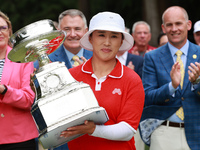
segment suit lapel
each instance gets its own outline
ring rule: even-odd
[[[51,58],[51,53],[49,57],[52,62],[56,61],[65,62],[65,64],[68,69],[71,68],[72,68],[72,66],[69,60],[63,47],[63,45],[59,47],[61,48],[59,48],[55,51],[54,56],[53,54]]]
[[[159,57],[159,59],[160,59],[163,66],[168,74],[170,75],[170,72],[172,67],[174,63],[173,59],[171,55],[171,53],[167,45],[165,45],[161,51],[161,53]]]
[[[83,49],[83,55],[87,60],[91,58],[93,54],[93,52],[91,51],[89,51],[85,49]]]
[[[131,61],[130,58],[130,56],[128,52],[127,59],[125,65],[126,66],[127,66],[129,61]]]
[[[61,57],[59,58],[61,59],[58,58],[58,60],[61,60],[65,62],[65,64],[68,69],[72,68],[72,66],[69,59],[68,58],[68,57],[64,49],[65,48],[62,48],[61,53],[58,57]]]

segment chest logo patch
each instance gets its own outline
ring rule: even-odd
[[[112,94],[116,94],[121,95],[122,93],[120,89],[116,88],[112,91]]]

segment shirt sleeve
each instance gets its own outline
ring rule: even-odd
[[[13,79],[8,83],[10,85],[6,85],[8,89],[6,93],[1,100],[1,102],[17,108],[30,110],[31,107],[34,102],[35,94],[32,90],[30,86],[30,74],[33,73],[33,63],[31,62],[29,63],[23,63],[17,64],[21,66],[13,70],[11,77],[9,78]]]
[[[102,125],[96,125],[95,131],[93,132],[92,136],[104,138],[109,140],[122,141],[129,141],[133,136],[135,132],[136,134],[136,132],[128,123],[124,122],[120,122],[120,123],[112,125],[106,125],[108,126]]]

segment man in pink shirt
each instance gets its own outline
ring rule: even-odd
[[[133,46],[129,51],[129,53],[131,53],[137,55],[144,56],[146,52],[156,49],[156,47],[151,46],[148,44],[151,39],[151,32],[149,24],[144,21],[139,21],[133,24],[132,33],[133,39],[134,37],[134,42],[135,42]]]

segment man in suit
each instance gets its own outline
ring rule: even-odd
[[[163,13],[162,20],[163,21],[162,28],[163,32],[167,34],[169,42],[155,50],[149,52],[145,54],[144,63],[143,74],[142,78],[145,91],[145,108],[144,108],[140,124],[140,131],[143,141],[150,146],[150,150],[200,150],[200,105],[199,92],[195,92],[200,88],[199,80],[200,70],[200,64],[198,63],[200,60],[200,47],[190,42],[187,38],[188,32],[191,28],[192,23],[188,18],[188,14],[182,7],[176,6],[171,6]],[[178,53],[180,50],[182,54],[180,57]]]
[[[73,67],[74,61],[73,56],[77,55],[81,60],[76,60],[80,63],[82,63],[84,62],[91,57],[93,53],[90,51],[84,49],[80,46],[79,41],[87,31],[88,31],[86,18],[82,12],[78,10],[74,9],[70,9],[63,12],[59,15],[58,21],[58,29],[59,29],[67,32],[66,38],[63,44],[55,51],[49,55],[50,60],[53,62],[57,61],[64,62],[65,62],[65,64],[68,69]],[[35,62],[34,64],[35,68],[38,68],[38,62]]]
[[[118,51],[117,56],[116,56],[119,61],[124,65],[135,71],[140,77],[141,79],[142,77],[142,71],[144,59],[142,56],[137,55],[129,53],[127,52],[129,51]],[[135,144],[136,149],[139,150],[143,150],[145,149],[145,145],[140,136],[139,130],[138,128],[136,134],[134,134]],[[130,31],[130,29],[126,27],[125,31],[129,33]]]
[[[133,70],[142,78],[142,74],[143,62],[144,60],[142,56],[134,55],[127,52],[129,51],[120,51],[116,54],[118,55],[116,56],[121,63],[126,66],[132,69]]]
[[[142,56],[140,56],[128,53],[128,51],[118,51],[117,56],[116,56],[119,61],[124,65],[135,71],[140,77],[141,79],[142,77],[142,71],[144,59]],[[135,145],[136,149],[139,150],[144,150],[145,146],[145,145],[140,136],[139,131],[138,129],[135,135],[134,133]]]

